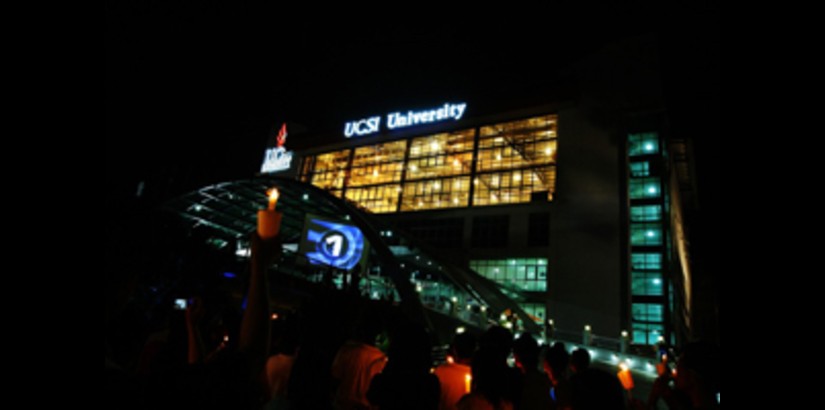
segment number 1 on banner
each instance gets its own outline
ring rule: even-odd
[[[341,251],[344,239],[342,235],[338,234],[334,234],[326,237],[325,244],[333,246],[330,253],[332,257],[338,257],[341,255]]]

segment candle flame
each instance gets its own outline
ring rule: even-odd
[[[269,204],[268,209],[273,210],[275,209],[276,204],[279,197],[279,192],[277,188],[272,188],[267,192],[268,198],[268,202]]]

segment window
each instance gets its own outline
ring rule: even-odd
[[[538,292],[547,292],[547,259],[535,258],[528,259],[506,259],[484,260],[472,260],[470,263],[470,268],[485,277],[496,282],[505,288],[517,291]],[[542,316],[544,311],[544,304],[535,304],[536,309],[541,305]]]
[[[663,307],[661,304],[641,303],[632,303],[632,317],[634,321],[643,322],[647,322],[662,323],[664,318],[663,313]]]
[[[477,177],[474,181],[475,189],[473,204],[480,206],[530,202],[533,193],[546,192],[546,200],[550,201],[555,190],[556,175],[555,168],[557,148],[556,132],[557,118],[554,114],[530,119],[486,126],[480,129],[479,146],[477,158]]]
[[[630,227],[630,242],[632,246],[655,246],[662,245],[663,243],[662,227],[660,223],[632,223]]]
[[[657,222],[662,220],[662,209],[661,205],[640,205],[638,206],[631,206],[630,211],[630,216],[631,222]]]
[[[402,206],[402,211],[417,211],[444,208],[449,208],[464,207],[468,206],[469,197],[470,179],[469,175],[464,177],[444,178],[431,180],[408,182],[403,185]]]
[[[662,270],[662,255],[658,253],[636,253],[634,252],[631,256],[631,263],[632,269],[637,270]]]
[[[659,178],[652,177],[648,178],[629,179],[629,193],[630,199],[642,199],[659,198],[661,195],[661,184]]]
[[[550,217],[550,213],[534,213],[529,215],[528,238],[528,246],[549,246]]]
[[[473,247],[506,247],[508,242],[509,216],[504,216],[482,217],[474,217],[473,221],[471,242]]]
[[[649,132],[645,133],[631,134],[628,137],[628,156],[637,156],[655,154],[659,153],[660,151],[658,134],[654,132]]]
[[[650,176],[650,164],[646,160],[642,162],[630,162],[630,171],[631,177],[635,178],[642,177],[646,177]]]
[[[346,199],[350,200],[369,211],[376,213],[393,212],[397,210],[400,186],[396,184],[390,184],[388,185],[382,185],[359,188],[349,188],[346,192]]]
[[[305,157],[300,179],[326,190],[340,197],[345,190],[346,198],[372,212],[420,211],[424,210],[519,203],[553,199],[556,181],[557,115],[545,115],[522,120],[482,126],[477,136],[476,128],[422,136],[406,139]],[[471,187],[475,192],[471,201],[470,195]]]
[[[633,323],[633,343],[636,344],[652,345],[657,343],[659,337],[663,335],[663,326],[660,324],[651,324]]]
[[[319,155],[312,159],[313,166],[311,172],[307,172],[303,177],[303,181],[308,182],[322,189],[337,191],[337,195],[340,196],[340,191],[344,186],[346,175],[347,166],[350,158],[351,150],[347,150],[337,151]],[[306,162],[310,162],[309,158]]]
[[[387,143],[355,148],[354,153],[349,184],[349,187],[400,182],[407,141],[396,141]]]
[[[633,296],[663,296],[663,283],[661,273],[657,271],[638,271],[634,270],[631,275],[632,277],[632,287],[631,291]]]

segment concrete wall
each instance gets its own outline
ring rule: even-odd
[[[559,113],[559,140],[557,189],[551,215],[551,231],[549,257],[549,287],[548,318],[553,318],[558,329],[578,330],[590,323],[595,334],[618,336],[621,330],[621,285],[623,240],[620,227],[621,216],[620,153],[617,138],[613,131],[595,125],[581,109],[568,109]]]

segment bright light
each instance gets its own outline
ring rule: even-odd
[[[588,350],[588,352],[590,355],[592,360],[595,360],[597,356],[597,352],[594,350]]]
[[[545,154],[549,156],[550,155],[552,154],[552,149],[550,148],[546,148],[545,150]]]
[[[453,203],[455,204],[459,204],[459,199],[456,197],[453,198]]]
[[[487,311],[487,307],[485,306],[481,306],[481,312],[485,312]]]
[[[279,319],[279,315],[276,313],[272,313],[271,316],[271,320],[277,320]]]
[[[508,329],[512,329],[513,325],[511,322],[506,322],[504,325],[504,327]]]
[[[554,320],[552,319],[548,319],[547,323],[549,326],[553,326],[554,324]]]
[[[653,194],[655,194],[657,191],[658,190],[654,187],[649,187],[648,189],[648,193]]]
[[[466,308],[467,310],[471,310],[472,308],[472,306],[468,304],[467,306],[466,304]]]
[[[378,177],[379,175],[379,173],[377,169],[373,170],[372,176],[374,177]]]
[[[507,317],[503,312],[500,316],[500,320],[503,321],[507,320]]]
[[[500,143],[503,142],[503,138],[501,137],[496,137],[495,140],[496,143]]]
[[[434,182],[432,186],[434,190],[435,189],[439,189],[440,188],[440,184],[438,182]]]
[[[592,329],[590,325],[585,325],[584,328],[585,331],[588,332],[592,331]]]
[[[478,177],[477,179],[476,177],[473,182],[475,185],[478,185],[479,181]]]
[[[655,237],[655,232],[653,231],[647,231],[646,235],[650,238]]]
[[[457,303],[458,302],[458,298],[456,296],[452,296],[454,297],[451,297],[451,301],[454,303]]]
[[[501,154],[497,154],[496,156],[496,160],[500,160],[502,159],[502,155]]]
[[[228,335],[224,335],[223,340],[224,342],[228,342],[229,341],[229,337]]]
[[[417,205],[418,207],[422,207],[423,206],[423,202],[421,201],[419,201]]]
[[[617,355],[613,354],[611,356],[611,361],[614,362],[614,363],[619,361],[619,357]]]
[[[627,331],[625,330],[624,329],[621,333],[621,335],[623,338],[627,338],[629,335]]]
[[[491,200],[494,202],[498,201],[498,198],[496,194],[491,194]]]
[[[433,151],[437,151],[439,149],[439,145],[437,141],[432,141],[431,144],[431,148]]]
[[[644,147],[645,151],[653,151],[654,149],[654,145],[651,143],[646,143]]]
[[[456,333],[459,334],[463,334],[466,330],[463,326],[461,327],[457,327],[456,329]]]
[[[621,371],[625,371],[629,370],[629,366],[628,365],[624,363],[620,363],[619,366],[619,367]]]
[[[456,166],[460,166],[460,161],[458,159],[454,159],[453,161],[453,165]]]
[[[410,166],[410,169],[412,172],[416,172],[418,168],[416,168],[418,167],[414,164]]]
[[[634,363],[634,361],[632,359],[628,358],[625,361],[626,365],[628,368],[633,367]]]
[[[661,343],[665,342],[665,340],[664,336],[659,336],[658,338],[658,342]]]
[[[392,237],[393,234],[392,231],[387,231],[387,237]]]
[[[661,283],[661,279],[656,278],[655,277],[652,281],[654,285],[660,285]]]
[[[516,260],[511,260],[510,263],[511,265],[515,265],[516,264]]]
[[[423,287],[420,285],[416,285],[416,290],[417,292],[421,292],[423,291]]]
[[[302,195],[302,199],[304,200],[308,200],[309,199],[309,195],[305,193],[305,194]]]
[[[521,179],[521,174],[519,173],[514,173],[513,178],[514,181],[520,181]]]

